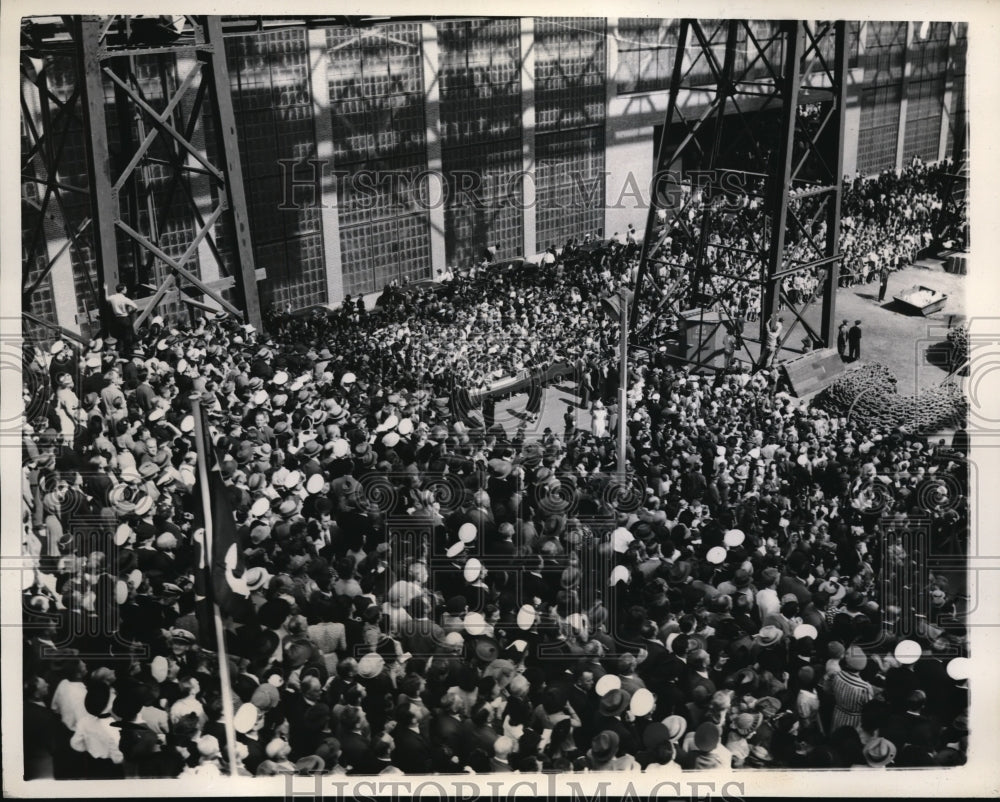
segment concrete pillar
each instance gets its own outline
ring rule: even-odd
[[[858,67],[850,68],[848,77],[845,122],[843,146],[844,150],[843,167],[844,174],[853,177],[857,170],[857,162],[860,133],[862,93],[864,81],[864,62],[865,40],[867,33],[868,21],[861,21],[858,46]]]
[[[432,278],[438,282],[447,264],[445,240],[445,213],[446,186],[443,171],[440,112],[440,84],[438,78],[440,63],[440,54],[436,25],[432,23],[421,23],[421,32],[423,68],[423,85],[425,104],[425,120],[428,179],[426,183],[427,191],[426,199],[429,205],[429,229]]]
[[[900,97],[900,108],[895,165],[897,170],[902,169],[905,147],[906,122],[908,102],[907,98],[909,83],[913,68],[912,60],[915,52],[913,45],[915,27],[913,22],[906,22],[906,35],[904,55],[904,71],[901,86]]]
[[[605,87],[606,93],[604,129],[605,162],[606,180],[604,210],[602,224],[606,236],[610,236],[610,232],[620,229],[620,225],[609,219],[609,205],[616,200],[611,200],[610,185],[617,183],[611,179],[611,172],[608,166],[609,160],[607,154],[612,143],[615,127],[612,119],[611,110],[617,95],[617,83],[616,79],[619,57],[617,45],[618,41],[618,17],[609,17],[606,21],[605,47],[606,51],[606,74]],[[654,155],[651,161],[655,161],[655,154],[656,142],[652,146]]]
[[[535,136],[535,71],[534,18],[525,17],[520,19],[521,94],[522,106],[522,167],[525,177],[521,183],[522,189],[523,255],[527,257],[533,256],[537,251],[536,189],[535,177],[536,159]]]
[[[948,151],[948,132],[955,122],[951,114],[956,89],[955,84],[955,56],[958,46],[956,31],[957,26],[953,22],[949,27],[948,53],[942,109],[938,156],[938,160],[944,160],[951,155]]]
[[[338,306],[344,298],[341,247],[339,231],[338,192],[333,154],[333,131],[329,102],[329,87],[327,71],[329,57],[327,52],[326,31],[322,28],[309,28],[308,33],[308,43],[310,78],[310,89],[312,97],[316,148],[316,162],[315,166],[320,184],[319,197],[314,199],[319,204],[327,291],[327,305]]]

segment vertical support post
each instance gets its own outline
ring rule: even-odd
[[[520,21],[521,87],[522,121],[522,164],[523,176],[534,176],[536,167],[535,122],[535,37],[534,18],[524,17]],[[522,189],[521,208],[523,212],[523,253],[527,258],[543,249],[537,241],[536,188],[534,180],[521,180]]]
[[[834,93],[834,102],[836,106],[835,119],[828,124],[830,133],[836,133],[836,142],[831,138],[825,139],[826,155],[835,166],[835,188],[830,197],[826,218],[826,233],[825,254],[830,255],[839,254],[841,210],[844,164],[844,140],[847,110],[847,89],[848,61],[846,20],[837,20],[834,29],[835,40]],[[834,347],[836,340],[836,299],[840,269],[840,259],[829,263],[826,267],[827,272],[823,297],[821,331],[825,347]]]
[[[915,26],[912,21],[907,21],[906,26],[906,32],[904,48],[904,68],[900,88],[900,108],[895,165],[897,170],[902,169],[905,150],[905,139],[908,108],[908,95],[910,78],[912,74],[913,66],[912,60],[915,50],[913,45]]]
[[[783,260],[787,218],[789,181],[791,177],[800,77],[800,54],[803,42],[803,23],[799,21],[786,21],[781,24],[786,33],[782,98],[782,134],[779,144],[777,174],[772,176],[771,197],[769,208],[773,210],[770,250],[765,266],[763,302],[760,320],[760,341],[763,347],[767,337],[767,322],[778,311],[781,279],[775,276],[781,272]],[[780,341],[777,346],[780,352]]]
[[[260,330],[262,321],[248,214],[229,79],[225,49],[220,16],[209,15],[204,18],[204,34],[209,50],[209,68],[203,71],[203,78],[211,83],[213,122],[217,137],[225,180],[225,188],[239,273],[236,277],[248,324]]]
[[[945,81],[941,113],[941,121],[938,152],[937,158],[939,161],[948,158],[947,145],[949,127],[954,123],[950,115],[955,89],[955,57],[957,46],[956,25],[952,23],[949,28]]]
[[[432,274],[436,281],[447,266],[447,256],[445,236],[445,218],[444,205],[446,189],[443,170],[440,112],[440,82],[438,78],[440,67],[440,50],[436,23],[421,23],[422,56],[423,60],[423,80],[427,157],[427,200],[429,207],[429,233]]]
[[[628,416],[627,394],[628,388],[628,344],[629,334],[628,329],[629,307],[627,298],[623,295],[619,299],[620,311],[620,352],[619,385],[618,447],[617,464],[616,468],[619,479],[623,488],[627,478],[626,466],[627,452]]]
[[[605,23],[606,75],[605,84],[605,108],[609,113],[604,114],[603,133],[603,140],[605,144],[605,153],[614,141],[615,124],[611,117],[610,110],[618,94],[617,75],[620,59],[618,47],[618,38],[619,17],[607,17]],[[611,182],[606,181],[605,192],[604,215],[602,222],[603,230],[607,232],[614,230],[609,223],[613,202],[607,198],[608,186]],[[654,142],[654,158],[655,154],[656,143]]]
[[[314,167],[318,171],[319,195],[314,197],[314,201],[319,203],[327,290],[326,303],[331,306],[340,304],[344,297],[341,248],[339,228],[338,187],[334,166],[333,127],[330,109],[328,72],[329,56],[327,52],[326,28],[308,28],[307,33],[310,70],[310,84],[313,108],[317,163]]]
[[[82,89],[84,139],[89,178],[94,254],[98,277],[99,304],[102,325],[106,330],[111,314],[106,297],[114,291],[120,280],[115,224],[118,218],[117,195],[112,193],[112,187],[102,70],[101,32],[103,20],[101,16],[85,15],[79,19],[77,42],[78,74]]]

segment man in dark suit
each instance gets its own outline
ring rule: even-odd
[[[57,714],[46,705],[50,686],[42,676],[32,675],[24,682],[25,700],[23,709],[24,731],[23,747],[25,780],[42,779],[53,779],[56,758],[60,751],[68,748],[68,731],[62,724]]]
[[[620,689],[613,689],[602,697],[598,707],[598,711],[593,730],[599,733],[605,731],[611,731],[617,734],[619,744],[618,755],[629,754],[634,755],[639,747],[632,725],[623,721],[622,716],[628,710],[631,698],[629,693]]]
[[[408,701],[396,706],[394,717],[398,726],[393,732],[395,747],[393,754],[393,763],[406,774],[416,774],[432,772],[432,751],[431,744],[427,739],[420,735],[419,726],[414,708]]]
[[[890,273],[890,267],[885,263],[880,270],[880,287],[878,297],[878,301],[881,302],[884,300],[887,290],[887,286]]]
[[[927,697],[923,690],[917,689],[910,693],[905,702],[906,711],[899,713],[891,714],[883,736],[889,740],[901,751],[909,744],[915,744],[920,747],[929,747],[933,745],[935,736],[939,730],[934,724],[932,720],[924,715],[924,708]]]
[[[847,349],[847,336],[849,327],[848,320],[844,319],[838,328],[837,333],[837,347],[839,355],[843,360],[846,357]]]
[[[854,326],[852,326],[848,332],[849,355],[848,356],[849,361],[855,361],[860,358],[860,346],[862,337],[861,320],[855,320]]]
[[[431,612],[425,599],[418,596],[411,600],[408,606],[411,620],[404,622],[401,627],[400,636],[403,647],[406,651],[416,656],[430,656],[440,651],[444,641],[445,633],[443,629],[429,617]]]
[[[646,657],[637,665],[635,673],[655,695],[661,693],[668,682],[666,667],[670,660],[670,655],[663,643],[657,637],[657,626],[651,621],[647,621],[643,624],[641,632],[643,637],[642,647],[646,652]]]
[[[348,706],[340,713],[341,737],[341,763],[348,768],[347,773],[351,775],[365,775],[374,773],[375,765],[373,752],[370,740],[363,734],[362,729],[366,724],[364,711],[360,708]]]
[[[464,703],[462,697],[456,693],[449,693],[442,699],[441,708],[434,716],[431,722],[430,733],[432,741],[436,744],[448,747],[455,755],[463,753],[463,723],[465,719],[464,710]]]

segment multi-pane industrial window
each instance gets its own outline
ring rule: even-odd
[[[681,22],[677,19],[618,18],[618,65],[616,79],[618,94],[669,90],[678,46]],[[757,80],[772,76],[768,66],[782,63],[783,37],[778,21],[750,20],[747,27],[737,26],[734,70],[738,80]],[[706,56],[701,43],[693,31],[689,31],[686,46],[687,55],[682,74],[683,84],[691,86],[713,84],[716,79],[711,60]],[[719,69],[723,65],[729,30],[728,20],[698,20],[707,45]]]
[[[862,95],[857,164],[861,174],[871,174],[895,167],[899,127],[899,119],[906,46],[906,22],[869,21],[867,25],[864,58],[865,74]]]
[[[306,28],[300,27],[226,39],[227,53],[256,266],[267,271],[267,280],[260,286],[262,304],[295,309],[327,302],[318,192],[311,186],[295,186],[294,181],[305,182],[312,178],[312,167],[304,163],[316,155]]]
[[[520,60],[520,25],[518,19],[480,20],[439,23],[438,32],[440,59],[439,67],[441,140],[444,148],[476,142],[520,138],[521,132]]]
[[[562,245],[567,238],[596,232],[603,227],[605,186],[604,163],[604,127],[606,96],[605,20],[600,18],[536,18],[535,25],[536,168],[535,172],[536,202],[533,211],[536,221],[536,250],[540,252],[550,245]]]
[[[915,155],[926,161],[937,161],[940,143],[940,131],[945,90],[950,24],[945,22],[923,23],[914,24],[914,32],[909,59],[912,65],[910,78],[907,85],[907,113],[904,143],[904,162],[909,162]]]
[[[541,133],[604,123],[605,116],[606,93],[605,88],[606,62],[605,31],[606,23],[603,18],[536,18],[534,31],[535,67],[535,104],[536,132]]]
[[[391,282],[429,278],[431,273],[428,207],[417,194],[416,179],[427,167],[423,86],[421,26],[414,23],[394,23],[371,28],[333,27],[326,29],[329,62],[327,68],[335,170],[337,178],[342,267],[344,292],[354,295],[379,291]]]
[[[901,88],[899,84],[893,84],[888,86],[867,88],[863,91],[859,134],[857,164],[859,172],[866,175],[877,173],[885,169],[893,168],[896,163],[896,145],[898,140]]]
[[[444,179],[447,189],[445,208],[445,243],[447,264],[463,270],[480,259],[489,245],[498,244],[500,257],[517,256],[523,252],[523,209],[520,70],[520,23],[518,19],[479,20],[438,23],[441,142]]]
[[[597,232],[603,227],[605,190],[604,159],[604,132],[602,128],[594,127],[539,136],[536,141],[536,246],[539,253],[551,245],[559,247],[569,238]],[[641,210],[637,210],[637,221],[645,213]]]
[[[480,260],[489,245],[498,244],[500,257],[520,256],[523,251],[523,166],[520,142],[516,140],[468,146],[445,151],[444,170],[447,187],[447,200],[445,208],[446,251],[448,264],[463,269]]]
[[[634,18],[622,17],[618,19],[618,64],[616,78],[618,94],[665,90],[669,88],[676,54],[680,23],[679,19]]]

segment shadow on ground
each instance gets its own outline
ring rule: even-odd
[[[947,373],[951,373],[954,368],[952,354],[952,346],[946,341],[940,341],[927,347],[925,354],[926,358],[928,364],[938,367]]]

